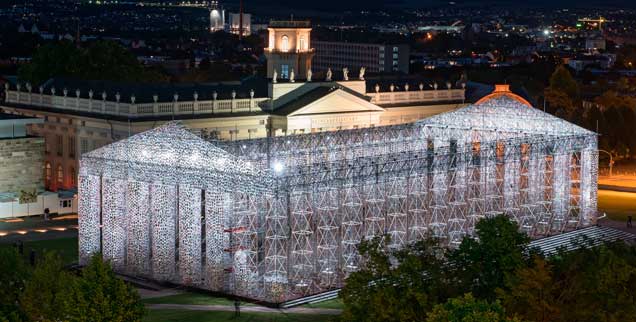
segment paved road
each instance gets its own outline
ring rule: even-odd
[[[53,217],[49,220],[45,220],[39,216],[12,218],[5,218],[0,221],[0,244],[12,243],[19,240],[23,241],[28,241],[47,240],[60,238],[77,237],[77,215],[70,215],[68,216],[59,216]]]
[[[259,306],[241,306],[241,312],[268,313],[306,314],[340,315],[343,311],[339,309],[306,308],[302,307],[298,307],[286,309],[278,309]],[[234,306],[216,305],[196,305],[174,304],[147,304],[145,308],[152,309],[166,309],[183,310],[206,311],[223,311],[234,312]]]

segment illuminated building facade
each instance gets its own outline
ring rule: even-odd
[[[209,1],[210,23],[210,32],[224,31],[225,27],[225,11],[220,8],[218,1],[214,0]]]
[[[503,214],[518,223],[520,229],[533,237],[550,235],[596,224],[597,134],[535,109],[502,85],[473,105],[406,124],[232,141],[205,141],[177,123],[171,123],[111,144],[83,155],[80,164],[79,238],[81,264],[99,250],[118,272],[277,303],[341,287],[347,276],[361,266],[356,247],[361,240],[388,233],[395,249],[428,235],[437,236],[450,247],[456,246],[464,236],[472,236],[475,223],[482,218]]]
[[[264,49],[264,53],[267,58],[267,78],[273,78],[275,71],[279,78],[285,80],[290,79],[293,70],[296,79],[308,79],[308,72],[311,68],[312,61],[315,51],[311,46],[310,41],[311,25],[309,21],[271,21],[268,30],[268,47]]]

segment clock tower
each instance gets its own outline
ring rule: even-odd
[[[275,70],[279,79],[289,79],[292,71],[293,70],[296,79],[307,79],[307,72],[311,67],[311,61],[314,54],[314,50],[310,45],[310,40],[311,26],[310,21],[271,21],[268,29],[269,35],[268,47],[264,49],[267,60],[267,77],[272,78]]]

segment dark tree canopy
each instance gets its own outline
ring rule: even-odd
[[[34,54],[31,62],[21,67],[18,72],[21,81],[27,81],[35,85],[41,84],[52,77],[74,77],[82,79],[93,80],[125,81],[136,82],[142,81],[147,82],[159,82],[167,80],[165,76],[153,70],[144,68],[132,53],[114,41],[97,41],[92,43],[86,48],[77,48],[71,41],[59,41],[61,42],[46,45],[39,48]]]
[[[469,292],[462,297],[449,299],[446,303],[435,306],[431,312],[427,316],[426,322],[512,322],[518,320],[507,318],[504,309],[499,302],[491,302],[475,299]]]
[[[595,246],[589,241],[579,241],[578,249],[568,251],[562,250],[549,258],[528,247],[529,237],[518,232],[516,224],[503,216],[481,220],[476,227],[477,238],[465,238],[458,249],[445,251],[436,240],[430,239],[409,245],[401,250],[391,250],[389,237],[378,238],[360,243],[359,250],[364,264],[360,272],[352,273],[340,294],[345,306],[340,321],[409,321],[440,322],[444,321],[479,322],[527,321],[548,322],[636,321],[636,262],[636,246],[618,242]]]
[[[25,263],[23,259],[18,253],[16,249],[8,248],[0,248],[0,322],[17,322],[22,320],[22,315],[18,306],[20,294],[24,291],[25,284],[29,278],[31,272],[29,267]]]
[[[15,249],[0,247],[0,322],[45,321],[88,322],[132,322],[141,321],[145,313],[145,309],[136,290],[116,276],[108,263],[103,261],[99,254],[95,255],[87,266],[82,269],[78,275],[71,271],[67,271],[58,255],[54,253],[46,253],[33,268],[25,264],[25,260]]]
[[[492,299],[496,298],[495,289],[504,286],[505,275],[511,273],[517,269],[526,265],[527,261],[525,254],[530,240],[527,235],[518,231],[517,224],[502,216],[480,220],[475,227],[476,239],[464,238],[458,249],[450,253],[449,259],[460,287],[472,293],[479,298]]]

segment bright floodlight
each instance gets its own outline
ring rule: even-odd
[[[273,166],[274,171],[278,174],[282,173],[284,169],[284,165],[281,162],[277,161],[276,161]]]

